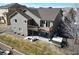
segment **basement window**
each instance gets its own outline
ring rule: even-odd
[[[16,32],[13,33],[16,34]]]
[[[21,35],[24,36],[24,34]]]
[[[20,35],[20,33],[17,34]]]

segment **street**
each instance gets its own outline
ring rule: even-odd
[[[5,50],[9,50],[13,52],[12,56],[13,55],[25,55],[23,54],[18,51],[14,49],[13,49],[5,44],[4,44],[0,42],[0,48],[4,49]]]

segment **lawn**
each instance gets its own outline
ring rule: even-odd
[[[21,52],[27,55],[57,55],[66,54],[64,52],[53,45],[49,43],[42,41],[39,40],[35,42],[32,42],[28,40],[19,39],[11,35],[7,34],[7,35],[0,36],[0,42],[2,42],[8,45]]]

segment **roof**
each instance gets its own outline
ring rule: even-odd
[[[28,8],[28,10],[38,17],[41,18],[39,13],[37,9],[35,8]]]
[[[53,21],[56,17],[58,14],[60,10],[60,8],[37,8],[38,12],[39,13],[42,20],[50,20],[51,21],[52,20]]]
[[[53,21],[56,17],[58,14],[60,10],[60,8],[29,8],[30,11],[38,17],[42,19],[43,20],[52,20]]]
[[[20,11],[17,11],[15,12],[11,15],[9,17],[10,19],[18,13],[19,13],[23,16],[28,19],[33,19],[31,17]]]

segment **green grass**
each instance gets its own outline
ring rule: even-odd
[[[14,36],[8,35],[3,35],[5,36],[0,36],[0,42],[2,42],[8,45],[21,52],[25,54],[26,54],[30,55],[28,54],[33,55],[50,55],[55,54],[53,55],[58,54],[64,54],[57,49],[57,48],[50,44],[46,42],[41,41],[39,40],[35,42],[31,42],[27,40],[26,41],[22,39],[15,38]]]

